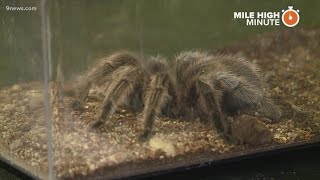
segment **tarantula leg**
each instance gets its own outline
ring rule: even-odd
[[[132,54],[128,52],[118,52],[106,58],[101,60],[100,64],[98,64],[90,73],[89,71],[88,77],[80,82],[78,96],[72,105],[75,109],[80,109],[82,106],[87,97],[89,92],[92,85],[93,84],[99,81],[104,78],[111,76],[113,72],[122,67],[126,65],[137,65],[138,61],[138,59]]]
[[[81,87],[81,91],[79,92],[78,99],[75,99],[72,103],[72,107],[76,110],[81,110],[84,102],[89,93],[89,91],[91,87],[91,83],[89,82],[85,82]]]
[[[149,86],[149,90],[146,94],[145,100],[146,102],[144,112],[144,131],[142,135],[140,136],[139,140],[143,142],[147,140],[150,136],[154,122],[157,117],[157,116],[165,105],[166,105],[169,98],[168,89],[163,83],[165,82],[164,78],[159,75],[154,78],[151,82]]]
[[[208,94],[207,93],[206,98],[207,104],[208,106],[213,109],[217,109],[217,111],[215,112],[213,112],[212,119],[215,126],[219,135],[220,135],[226,140],[231,143],[236,143],[237,141],[236,139],[231,136],[231,128],[229,123],[227,120],[227,116],[222,110],[219,101],[221,95],[219,95],[219,92],[214,92],[216,93]]]
[[[114,105],[112,101],[110,100],[108,100],[103,102],[103,107],[100,114],[98,119],[95,121],[91,127],[91,128],[96,129],[102,126],[107,120],[108,116],[109,116],[113,113],[114,109]]]
[[[205,111],[209,109],[206,104],[207,104],[205,99],[203,96],[203,100],[199,100],[197,104],[195,104],[193,108],[194,108],[194,113],[196,113],[197,117],[199,117],[201,121],[205,120],[209,120],[209,122],[212,118],[211,119],[212,113],[208,113],[208,111]],[[194,118],[193,116],[192,118]]]
[[[215,125],[219,133],[221,133],[225,136],[228,136],[230,131],[230,126],[228,122],[227,121],[227,115],[222,111],[221,104],[223,93],[222,91],[213,89],[212,85],[211,85],[204,80],[200,80],[198,83],[201,93],[204,94],[206,102],[207,105],[209,109],[214,110],[216,111],[214,112],[212,112],[212,118]]]
[[[162,109],[163,105],[162,103],[161,105],[161,101],[163,101],[165,94],[162,89],[158,88],[159,89],[156,89],[152,92],[151,92],[149,97],[147,97],[148,101],[146,105],[144,116],[144,131],[140,138],[141,141],[144,141],[148,139],[150,134],[151,133],[155,118],[156,118],[158,112]]]
[[[272,100],[266,97],[262,97],[261,101],[259,105],[261,110],[261,113],[272,120],[272,122],[276,122],[280,121],[281,117],[281,112],[280,108],[276,105],[274,104]]]
[[[114,112],[115,108],[119,105],[124,103],[129,96],[130,96],[134,89],[132,84],[128,81],[124,79],[117,82],[116,81],[116,85],[112,85],[110,86],[114,88],[108,89],[109,93],[105,98],[103,102],[103,106],[97,120],[95,121],[91,127],[94,129],[98,128],[104,124]]]
[[[219,134],[220,134],[227,140],[233,142],[234,138],[231,137],[230,132],[230,125],[227,120],[227,116],[223,111],[221,105],[223,93],[223,91],[213,89],[212,86],[204,81],[200,80],[198,83],[200,90],[204,94],[206,102],[206,103],[209,109],[216,110],[214,111],[213,111],[211,116],[214,124]]]

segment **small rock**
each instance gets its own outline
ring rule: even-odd
[[[19,85],[13,85],[11,89],[13,92],[17,92],[22,90],[21,86]]]
[[[273,89],[277,94],[280,94],[281,91],[279,87],[277,87]]]
[[[70,176],[73,177],[74,175],[74,173],[72,169],[69,169],[68,171]]]
[[[189,145],[185,146],[185,152],[189,152],[190,151],[190,147],[188,146]]]
[[[12,151],[22,146],[23,146],[23,142],[19,139],[18,139],[14,141],[10,144],[10,150]]]
[[[3,109],[3,111],[13,111],[15,108],[16,107],[12,104],[6,104]]]
[[[42,144],[42,149],[45,150],[47,150],[47,145],[45,143],[43,146]]]
[[[302,112],[301,108],[292,103],[291,104],[291,108],[297,112]]]
[[[83,147],[83,149],[87,150],[89,148],[87,144],[84,144]]]
[[[31,166],[37,166],[40,165],[36,162],[31,162]]]
[[[90,164],[89,167],[89,168],[92,172],[96,167],[94,164]]]

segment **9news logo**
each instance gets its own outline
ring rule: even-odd
[[[296,26],[299,22],[300,19],[299,10],[295,10],[294,11],[293,6],[288,6],[288,9],[286,10],[282,10],[282,21],[284,25],[288,27],[292,27]]]

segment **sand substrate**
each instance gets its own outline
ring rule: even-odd
[[[240,116],[232,120],[235,131],[255,127],[256,129],[245,131],[254,135],[266,130],[268,135],[261,136],[257,135],[253,140],[240,133],[235,133],[234,136],[244,140],[244,144],[234,144],[225,142],[218,134],[211,123],[197,120],[189,121],[178,119],[161,118],[155,122],[152,137],[148,142],[141,143],[137,140],[142,131],[141,120],[141,113],[129,111],[125,109],[119,109],[109,122],[97,132],[88,131],[88,124],[94,121],[101,105],[100,98],[95,98],[93,90],[82,112],[74,111],[67,105],[72,101],[72,97],[61,96],[54,81],[50,85],[50,99],[53,129],[53,170],[57,179],[101,179],[127,176],[177,167],[206,162],[249,153],[265,149],[269,149],[319,139],[320,132],[320,30],[309,30],[289,31],[263,34],[251,40],[240,42],[222,50],[219,52],[238,52],[260,65],[266,81],[266,93],[280,105],[283,111],[283,117],[281,122],[275,124],[261,123],[266,121],[256,113],[255,117],[249,116]],[[39,83],[23,83],[0,89],[0,154],[2,158],[9,160],[41,179],[47,179],[48,167],[48,150],[44,111],[43,86]]]

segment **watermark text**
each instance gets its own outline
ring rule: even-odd
[[[16,6],[6,6],[6,10],[9,11],[36,11],[37,9],[38,8],[34,6],[30,7]]]

